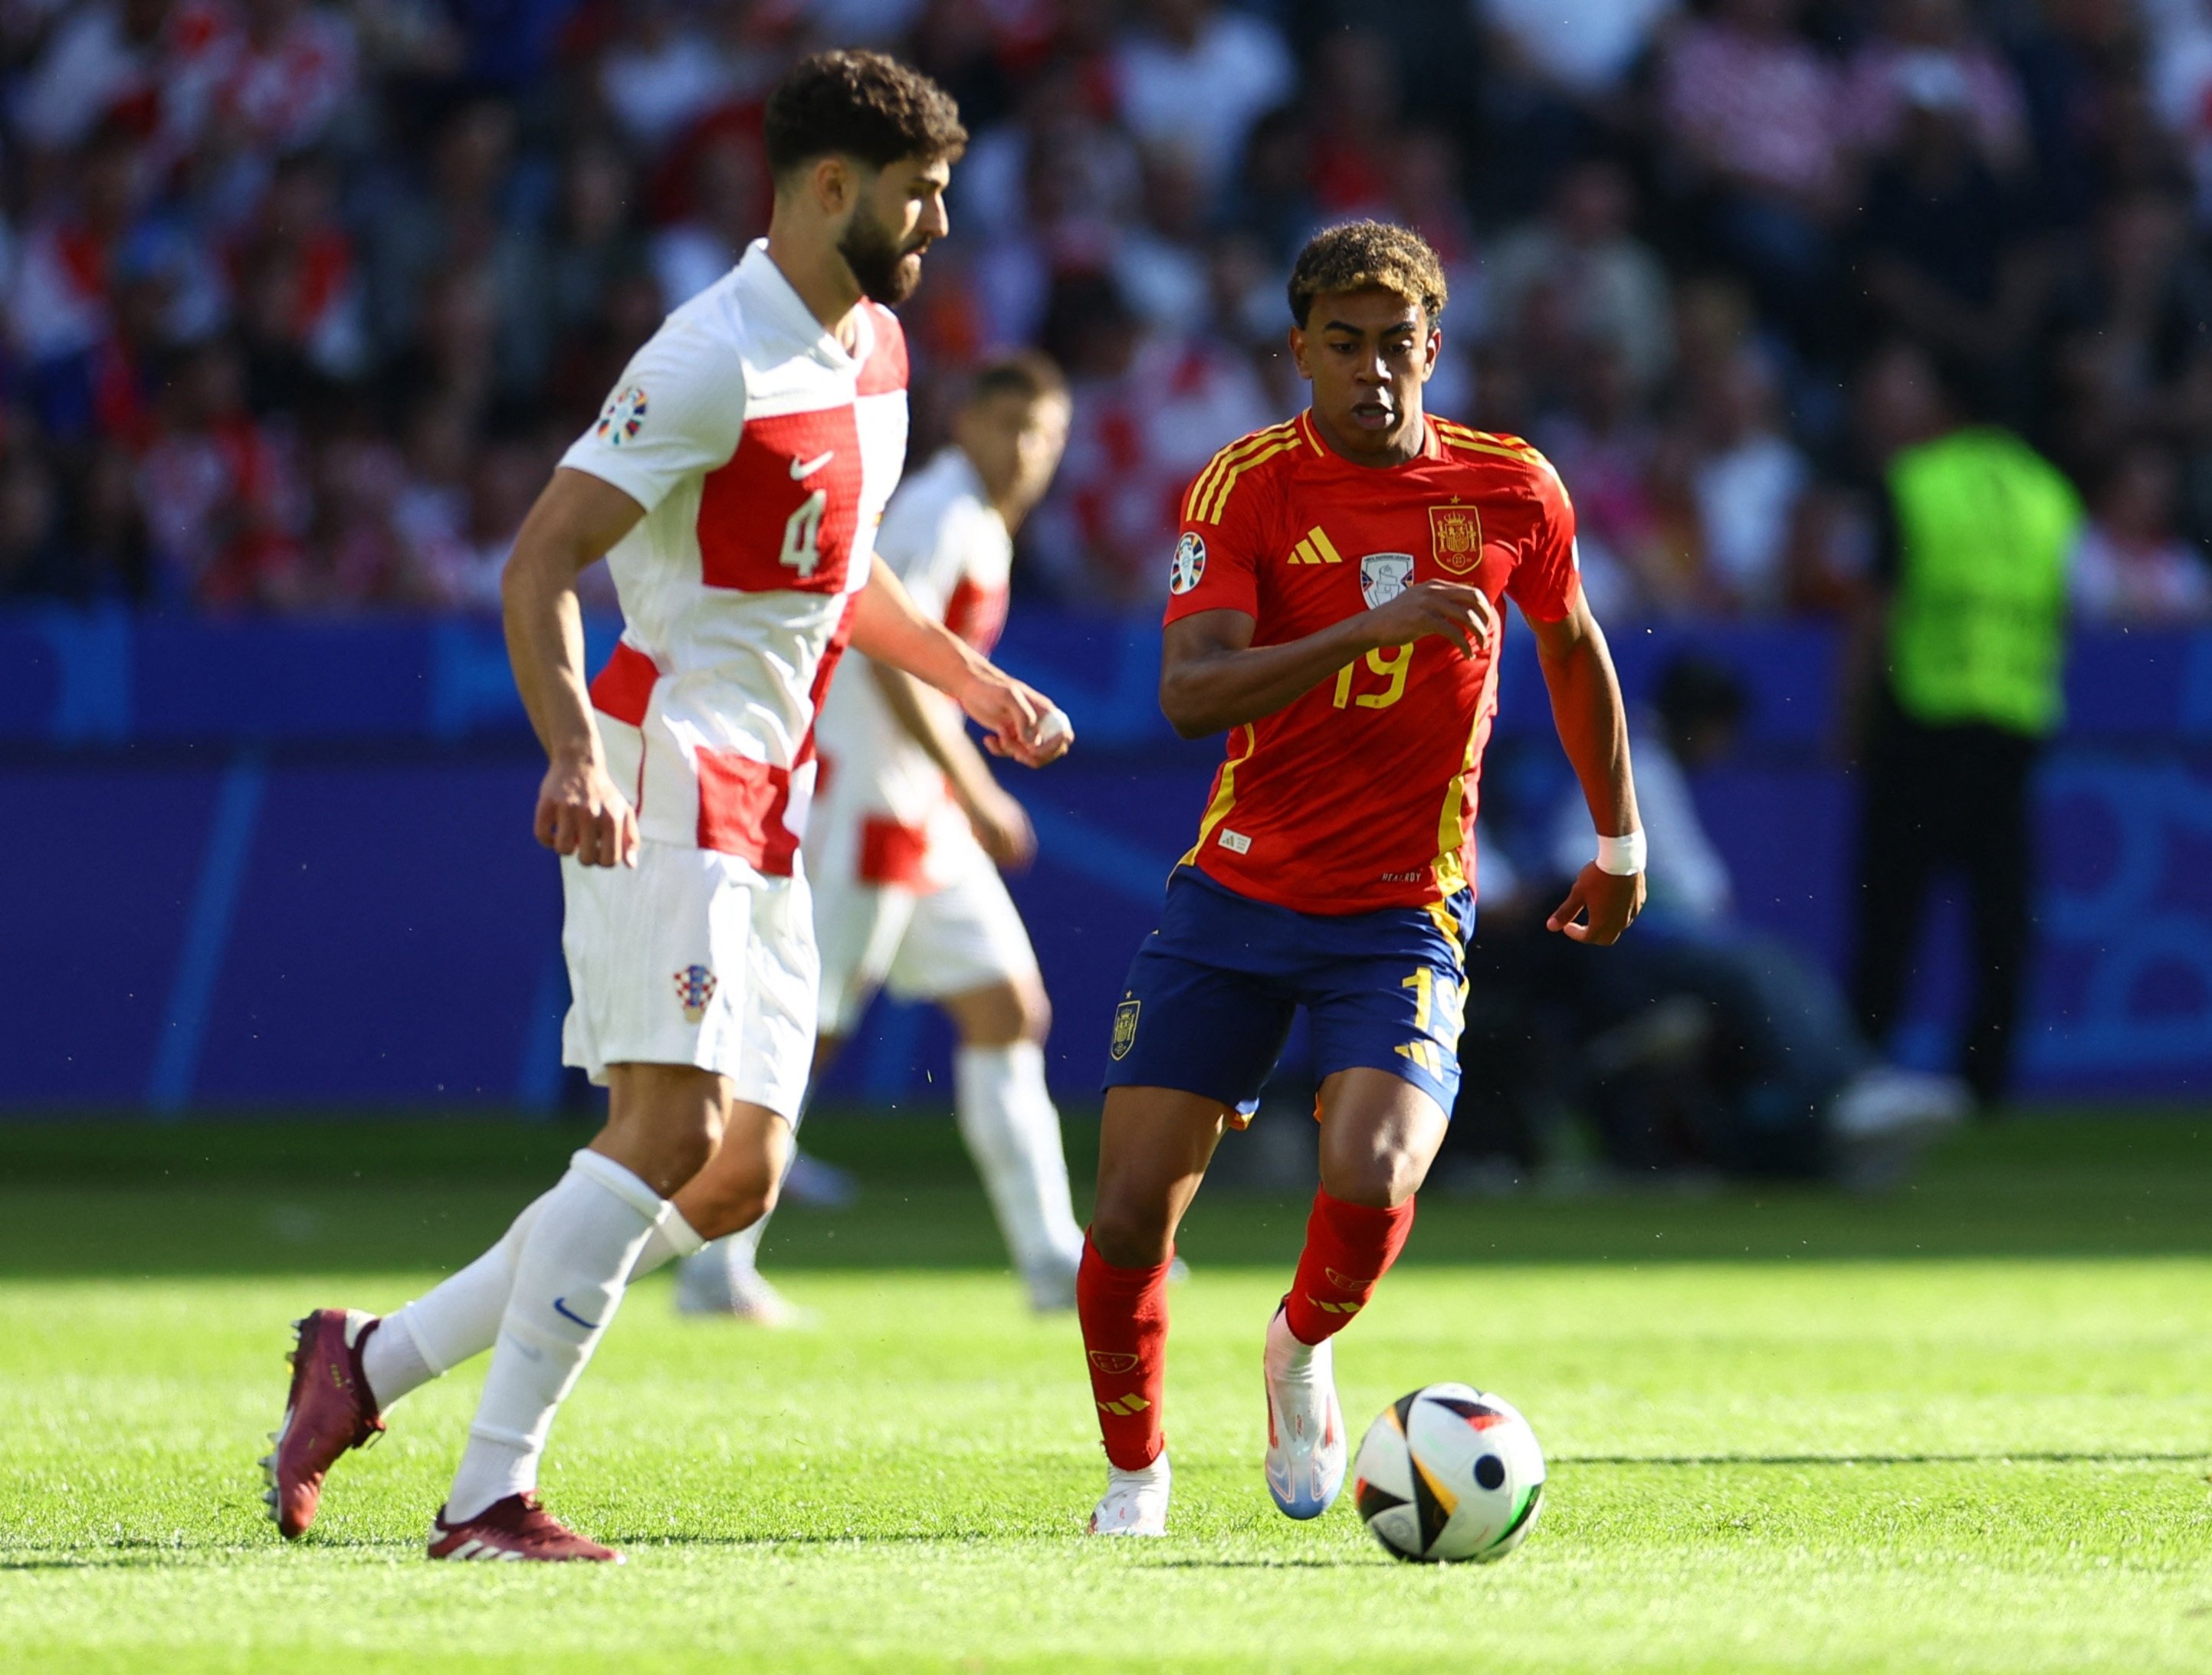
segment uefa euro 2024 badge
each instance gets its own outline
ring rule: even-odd
[[[710,969],[695,963],[675,974],[673,979],[676,992],[686,1023],[696,1024],[703,1019],[704,1013],[716,990],[718,981]]]
[[[1188,593],[1198,585],[1204,574],[1206,561],[1206,550],[1202,538],[1194,531],[1187,531],[1180,538],[1171,563],[1170,592],[1176,596]]]
[[[639,434],[648,409],[648,398],[643,386],[631,385],[623,388],[607,402],[596,425],[596,434],[611,446],[619,447]]]

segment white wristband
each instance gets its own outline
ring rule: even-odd
[[[1595,863],[1601,871],[1613,876],[1627,877],[1644,872],[1646,864],[1646,845],[1644,834],[1640,828],[1618,837],[1599,836]]]

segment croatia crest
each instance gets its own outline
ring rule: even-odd
[[[686,1023],[696,1024],[701,1022],[717,987],[716,976],[703,965],[693,964],[673,974],[673,981],[678,998]]]
[[[1432,554],[1437,567],[1454,575],[1462,574],[1474,568],[1480,561],[1482,536],[1479,514],[1473,506],[1455,504],[1429,507],[1432,532]]]
[[[1360,582],[1363,598],[1370,610],[1380,607],[1400,595],[1410,583],[1415,563],[1414,555],[1404,553],[1379,553],[1363,555],[1360,561]]]
[[[597,435],[611,446],[619,447],[638,434],[648,409],[647,393],[641,386],[633,385],[622,389],[607,402],[594,428]]]

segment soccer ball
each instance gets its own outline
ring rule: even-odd
[[[1545,1460],[1533,1431],[1521,1414],[1504,1399],[1461,1383],[1437,1383],[1407,1394],[1382,1412],[1368,1429],[1354,1462],[1355,1502],[1361,1518],[1385,1548],[1403,1560],[1494,1562],[1517,1549],[1537,1519],[1545,1479]]]

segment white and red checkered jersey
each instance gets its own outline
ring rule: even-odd
[[[617,649],[590,689],[614,780],[634,797],[644,839],[735,854],[772,877],[791,874],[814,788],[814,718],[848,633],[854,601],[870,574],[876,531],[902,467],[908,427],[906,350],[896,318],[874,303],[863,305],[859,343],[850,353],[819,322],[769,258],[763,240],[724,278],[678,309],[632,360],[596,423],[562,460],[622,489],[647,514],[607,556],[626,624]]]
[[[826,698],[819,724],[826,818],[860,821],[857,882],[928,890],[944,883],[953,857],[975,841],[941,772],[895,718],[858,657]],[[878,550],[921,609],[988,655],[1005,622],[1012,548],[1009,531],[966,454],[949,446],[910,478],[892,500],[878,536]],[[957,726],[960,713],[951,698],[926,689],[922,701],[942,705]]]

